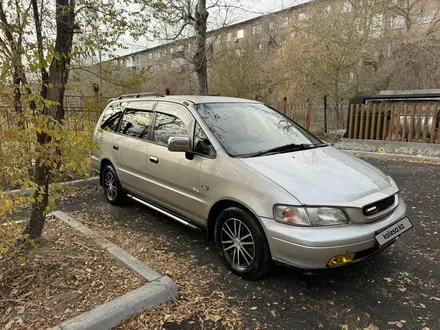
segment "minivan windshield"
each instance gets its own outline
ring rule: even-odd
[[[249,157],[275,153],[313,148],[327,145],[309,133],[291,120],[285,117],[277,111],[261,103],[230,103],[210,103],[198,104],[196,108],[200,115],[226,151],[230,156],[239,157]]]

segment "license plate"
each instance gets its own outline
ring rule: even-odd
[[[402,234],[413,227],[412,222],[411,224],[410,220],[406,217],[404,218],[385,229],[376,235],[375,237],[380,246],[382,246],[401,235]]]

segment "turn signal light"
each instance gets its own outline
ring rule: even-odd
[[[334,267],[343,265],[349,263],[353,261],[355,256],[355,253],[349,253],[351,254],[346,254],[338,256],[333,257],[328,263],[327,266],[330,267]]]

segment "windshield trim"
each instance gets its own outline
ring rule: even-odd
[[[239,154],[235,155],[230,153],[223,145],[222,143],[212,131],[209,125],[205,120],[200,114],[198,109],[200,105],[221,104],[234,104],[241,103],[258,104],[263,105],[272,110],[294,124],[299,131],[305,136],[309,135],[315,139],[320,142],[314,143],[317,145],[322,144],[329,145],[317,137],[309,131],[292,119],[288,117],[283,113],[279,111],[275,108],[267,104],[262,102],[258,102],[250,100],[243,100],[243,102],[227,102],[229,101],[221,102],[212,102],[198,103],[194,103],[193,106],[199,118],[206,126],[210,134],[214,137],[216,141],[222,149],[229,157],[234,158],[244,158],[249,157],[250,153],[243,154]]]

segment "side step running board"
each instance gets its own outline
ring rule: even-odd
[[[135,201],[140,203],[148,207],[165,215],[177,221],[194,230],[199,232],[203,230],[201,227],[194,225],[187,221],[179,217],[160,208],[154,205],[134,196],[127,194],[127,196]]]

